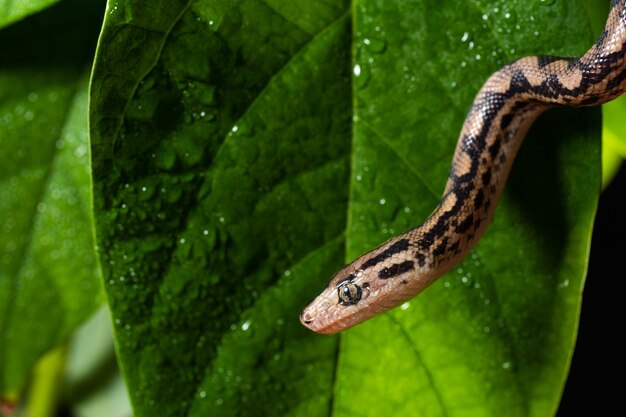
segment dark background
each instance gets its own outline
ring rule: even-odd
[[[585,285],[578,336],[569,377],[566,384],[557,417],[598,416],[617,416],[624,415],[624,407],[621,401],[625,385],[621,372],[623,365],[624,343],[622,338],[624,313],[622,306],[626,305],[622,281],[626,275],[624,265],[626,258],[626,248],[624,243],[626,236],[626,213],[623,209],[626,191],[626,165],[622,164],[617,176],[601,195],[593,233],[588,274]]]

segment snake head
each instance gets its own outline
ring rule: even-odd
[[[390,309],[406,301],[427,285],[428,273],[413,262],[390,254],[404,248],[404,244],[398,245],[398,240],[393,240],[358,259],[335,274],[328,285],[301,313],[300,320],[304,326],[318,333],[327,334],[336,333],[354,326],[382,312]]]
[[[371,283],[366,280],[362,271],[354,270],[351,266],[347,266],[336,274],[328,285],[304,310],[299,317],[304,326],[318,333],[329,334],[343,330],[356,324],[362,320],[353,323],[350,319],[359,313],[367,303],[372,292]]]

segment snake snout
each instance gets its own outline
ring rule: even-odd
[[[302,324],[307,325],[313,322],[314,318],[309,312],[305,311],[303,311],[300,315],[300,322],[301,320]]]

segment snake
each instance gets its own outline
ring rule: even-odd
[[[467,255],[483,234],[491,220],[517,153],[529,128],[539,115],[549,108],[596,106],[617,98],[626,90],[626,0],[613,0],[604,29],[595,44],[581,57],[532,56],[524,57],[504,66],[490,76],[476,95],[464,122],[453,156],[450,173],[440,202],[427,219],[418,226],[389,240],[355,260],[335,274],[328,285],[300,314],[301,324],[313,331],[323,334],[332,334],[348,329],[411,299],[451,269]]]

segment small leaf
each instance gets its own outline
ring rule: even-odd
[[[423,220],[439,201],[459,130],[474,95],[487,76],[508,61],[527,54],[582,54],[592,43],[586,18],[575,0],[543,3],[488,1],[309,1],[253,0],[144,3],[130,0],[109,7],[95,62],[90,108],[97,232],[122,366],[137,416],[339,416],[350,415],[499,416],[546,416],[556,408],[573,346],[590,233],[600,183],[598,110],[552,112],[541,119],[523,147],[495,220],[474,254],[411,303],[334,338],[307,333],[298,322],[298,313],[343,263]]]
[[[603,106],[603,119],[604,127],[613,135],[608,140],[610,145],[622,158],[626,158],[626,128],[623,122],[623,118],[626,111],[626,97],[620,97],[620,98]]]
[[[0,0],[0,28],[1,28],[17,21],[31,14],[36,13],[50,6],[59,1],[60,0]]]

